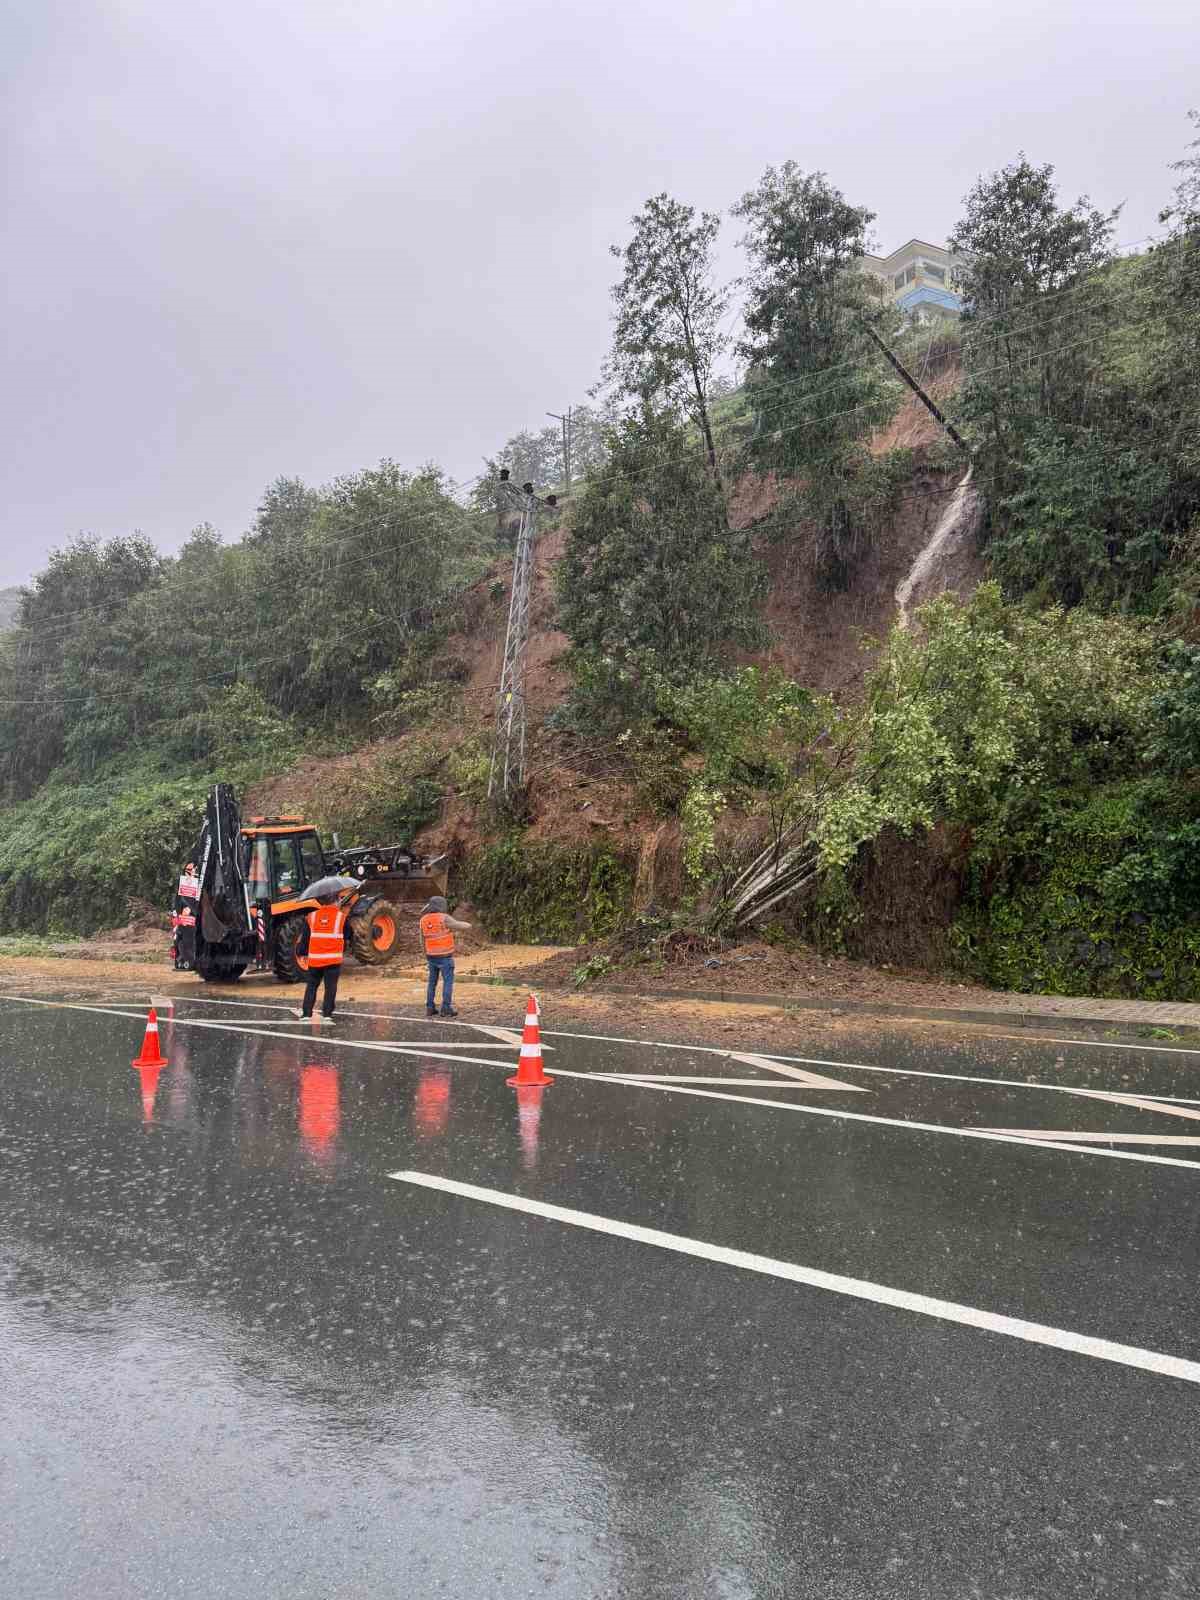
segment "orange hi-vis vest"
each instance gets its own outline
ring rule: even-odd
[[[309,930],[308,968],[320,968],[342,964],[344,952],[344,930],[348,913],[338,905],[318,907],[309,913],[307,919]]]
[[[428,913],[420,918],[420,928],[427,956],[436,956],[453,954],[455,947],[453,931],[449,927],[445,913]]]

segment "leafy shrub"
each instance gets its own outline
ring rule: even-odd
[[[513,942],[571,944],[602,939],[616,931],[630,917],[635,864],[606,845],[567,847],[532,842],[520,835],[513,835],[481,851],[467,865],[464,892],[479,912],[483,925],[492,936]]]
[[[669,817],[677,814],[688,790],[689,776],[678,744],[665,729],[651,725],[618,736],[617,743],[623,750],[632,772],[637,800],[642,809],[658,816]]]
[[[444,787],[440,774],[441,757],[427,746],[417,744],[364,763],[343,776],[330,801],[318,809],[315,818],[325,832],[337,831],[346,842],[381,845],[409,844],[415,835],[439,816]]]
[[[1184,999],[1200,999],[1200,801],[1159,778],[1107,785],[1086,797],[1058,804],[1012,844],[999,881],[977,878],[975,898],[955,929],[961,952],[979,978],[999,986],[1041,992]]]
[[[491,753],[483,739],[476,737],[459,742],[448,755],[445,762],[445,771],[449,784],[474,804],[479,804],[485,799],[491,770]]]
[[[80,786],[63,782],[46,785],[36,796],[0,812],[0,929],[87,933],[122,922],[129,899],[136,895],[159,905],[168,905],[179,870],[199,831],[209,784],[206,778],[167,779],[138,770]]]

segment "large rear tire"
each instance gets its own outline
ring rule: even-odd
[[[380,896],[365,897],[357,903],[347,926],[348,941],[357,960],[368,965],[382,965],[391,960],[398,952],[400,940],[400,927],[393,904]]]
[[[307,960],[298,954],[298,947],[306,928],[306,914],[297,913],[282,920],[275,930],[273,967],[277,979],[285,984],[305,981],[308,974]]]

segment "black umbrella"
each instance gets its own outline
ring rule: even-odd
[[[336,897],[347,889],[361,889],[362,886],[356,878],[342,875],[327,875],[317,880],[305,888],[301,898],[315,898],[320,899]]]

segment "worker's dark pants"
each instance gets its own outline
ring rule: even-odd
[[[341,968],[341,963],[320,968],[310,969],[302,1007],[303,1014],[307,1017],[312,1015],[319,987],[324,983],[324,997],[322,1007],[323,1014],[329,1018],[333,1015],[337,989]]]
[[[428,972],[426,1002],[427,1012],[434,1011],[438,981],[440,976],[442,987],[442,1014],[448,1013],[452,1007],[455,966],[453,953],[444,955],[427,956],[427,968]]]

